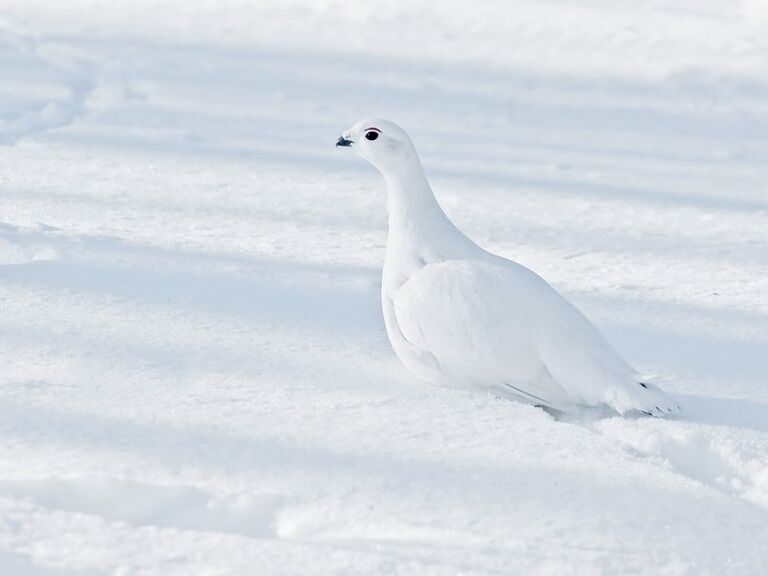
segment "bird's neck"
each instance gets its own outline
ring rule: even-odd
[[[423,171],[418,165],[405,171],[384,174],[388,191],[388,206],[390,230],[445,219],[446,217],[438,203]]]
[[[450,222],[437,201],[417,157],[413,161],[395,171],[387,171],[383,173],[388,189],[388,206],[389,218],[388,251],[419,253],[420,258],[430,259],[431,254],[436,258],[448,256],[451,249],[469,240]]]

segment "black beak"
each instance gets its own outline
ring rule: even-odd
[[[347,139],[342,136],[343,137],[339,137],[336,143],[336,147],[342,146],[347,147],[352,146],[350,145],[354,142],[351,140]]]

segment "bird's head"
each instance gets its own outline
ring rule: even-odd
[[[349,147],[354,149],[382,173],[401,170],[406,168],[413,164],[414,160],[418,162],[417,154],[410,138],[404,130],[392,122],[384,119],[362,120],[345,132],[336,142],[336,146]]]

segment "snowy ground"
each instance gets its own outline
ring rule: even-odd
[[[768,560],[768,7],[763,0],[472,2],[418,8],[411,2],[231,2],[6,0],[0,4],[0,569],[2,575],[459,574],[763,574]],[[433,388],[417,382],[399,365],[386,342],[377,295],[386,224],[383,184],[371,168],[332,143],[343,130],[369,114],[391,117],[411,131],[445,211],[482,245],[534,268],[580,306],[629,360],[679,397],[686,409],[682,418],[560,423],[537,409],[488,396]]]

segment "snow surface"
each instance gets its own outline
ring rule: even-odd
[[[763,0],[444,2],[430,6],[409,2],[326,2],[7,0],[0,5],[0,530],[0,575],[459,574],[762,574],[768,561],[768,7]],[[589,422],[558,422],[538,409],[489,396],[429,387],[409,376],[388,347],[378,300],[386,221],[383,182],[362,160],[332,149],[338,135],[360,117],[389,116],[410,130],[445,212],[482,246],[534,268],[586,312],[625,357],[684,403],[686,413],[672,421],[615,418]]]

